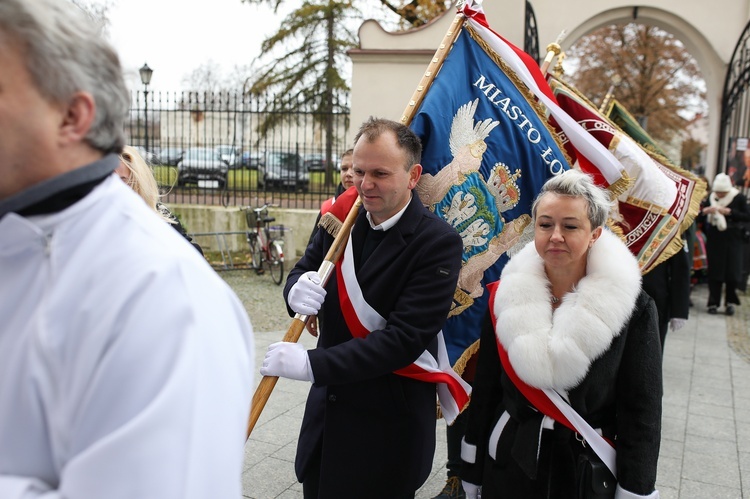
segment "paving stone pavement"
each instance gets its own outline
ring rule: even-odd
[[[664,362],[663,428],[657,482],[662,499],[750,499],[750,342],[748,326],[750,315],[750,296],[740,296],[744,303],[733,317],[727,317],[720,308],[718,316],[706,313],[707,289],[705,284],[696,286],[692,295],[694,306],[686,326],[667,335]],[[293,467],[297,438],[309,384],[280,378],[245,448],[245,458],[242,477],[244,497],[255,499],[302,499],[302,487],[296,480]],[[444,485],[446,456],[445,426],[441,419],[437,427],[437,446],[432,471],[427,481],[417,492],[416,499],[433,498]],[[256,366],[261,364],[267,345],[282,338],[285,331],[255,332]],[[301,341],[308,348],[313,348],[316,340],[304,332]]]

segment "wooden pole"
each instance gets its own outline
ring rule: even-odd
[[[458,13],[455,17],[434,55],[404,111],[400,120],[402,124],[409,125],[413,117],[420,105],[453,44],[456,40],[466,18],[464,14]]]
[[[560,44],[566,35],[566,31],[564,29],[559,35],[556,41],[550,44],[546,47],[547,53],[544,60],[540,66],[542,74],[546,77],[547,72],[552,61],[555,57],[561,53],[561,48]]]
[[[350,231],[355,221],[362,201],[358,197],[349,212],[318,271],[323,287],[327,282],[335,268],[335,264],[340,258],[346,246]],[[263,376],[253,396],[246,434],[246,439],[248,439],[278,380],[277,376]],[[296,314],[282,341],[296,343],[311,316]]]

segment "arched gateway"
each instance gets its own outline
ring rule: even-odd
[[[486,0],[482,6],[493,29],[519,47],[538,47],[542,50],[564,30],[568,33],[561,45],[564,51],[582,36],[608,24],[636,21],[655,25],[671,33],[683,42],[700,67],[707,86],[707,99],[709,108],[708,143],[706,173],[709,178],[724,168],[729,136],[748,132],[748,124],[743,131],[733,122],[734,131],[722,131],[722,102],[728,102],[723,95],[728,66],[750,16],[750,0],[734,0],[720,4],[698,0],[672,0],[650,1],[637,5],[615,0],[568,0],[561,2],[514,0]],[[371,115],[399,119],[429,62],[454,17],[452,10],[426,26],[405,33],[388,33],[374,21],[367,21],[360,28],[360,47],[349,51],[353,65],[351,122],[355,127]],[[745,93],[747,77],[735,92]],[[747,99],[736,98],[732,103],[737,105]],[[538,40],[533,40],[534,30],[538,35]],[[724,125],[730,126],[725,117]],[[530,8],[535,15],[529,16]]]

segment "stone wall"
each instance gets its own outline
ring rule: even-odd
[[[247,228],[245,214],[236,207],[228,208],[213,206],[170,204],[169,208],[180,220],[183,225],[190,234],[213,234],[196,236],[195,239],[205,251],[220,251],[224,240],[230,252],[247,249],[247,244],[244,234]],[[289,259],[299,258],[304,252],[310,234],[318,214],[318,210],[269,208],[269,216],[276,218],[272,225],[281,225],[285,226],[284,245],[285,257]],[[228,235],[217,237],[214,233],[227,233],[238,232],[242,234]]]

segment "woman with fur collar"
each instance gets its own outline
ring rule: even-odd
[[[732,186],[731,178],[726,174],[720,173],[715,176],[711,193],[702,208],[700,220],[703,224],[703,231],[706,236],[707,246],[709,296],[708,301],[708,312],[715,315],[721,303],[722,288],[725,284],[725,315],[733,315],[735,306],[740,303],[736,290],[739,286],[742,273],[744,243],[743,239],[744,225],[750,219],[745,196]]]
[[[659,498],[655,484],[660,441],[662,384],[661,353],[656,310],[652,299],[641,290],[641,274],[635,258],[619,238],[604,228],[611,203],[606,192],[595,186],[590,176],[572,169],[547,181],[532,207],[536,239],[511,258],[491,293],[489,315],[482,332],[477,370],[462,451],[464,487],[468,498],[476,497],[480,486],[483,499],[504,498],[540,498],[573,499],[585,496],[578,492],[580,476],[579,455],[592,455],[589,445],[576,433],[535,409],[515,385],[500,361],[500,351],[507,352],[507,358],[518,378],[532,388],[556,390],[593,428],[616,445],[617,492],[602,496],[620,499]]]

